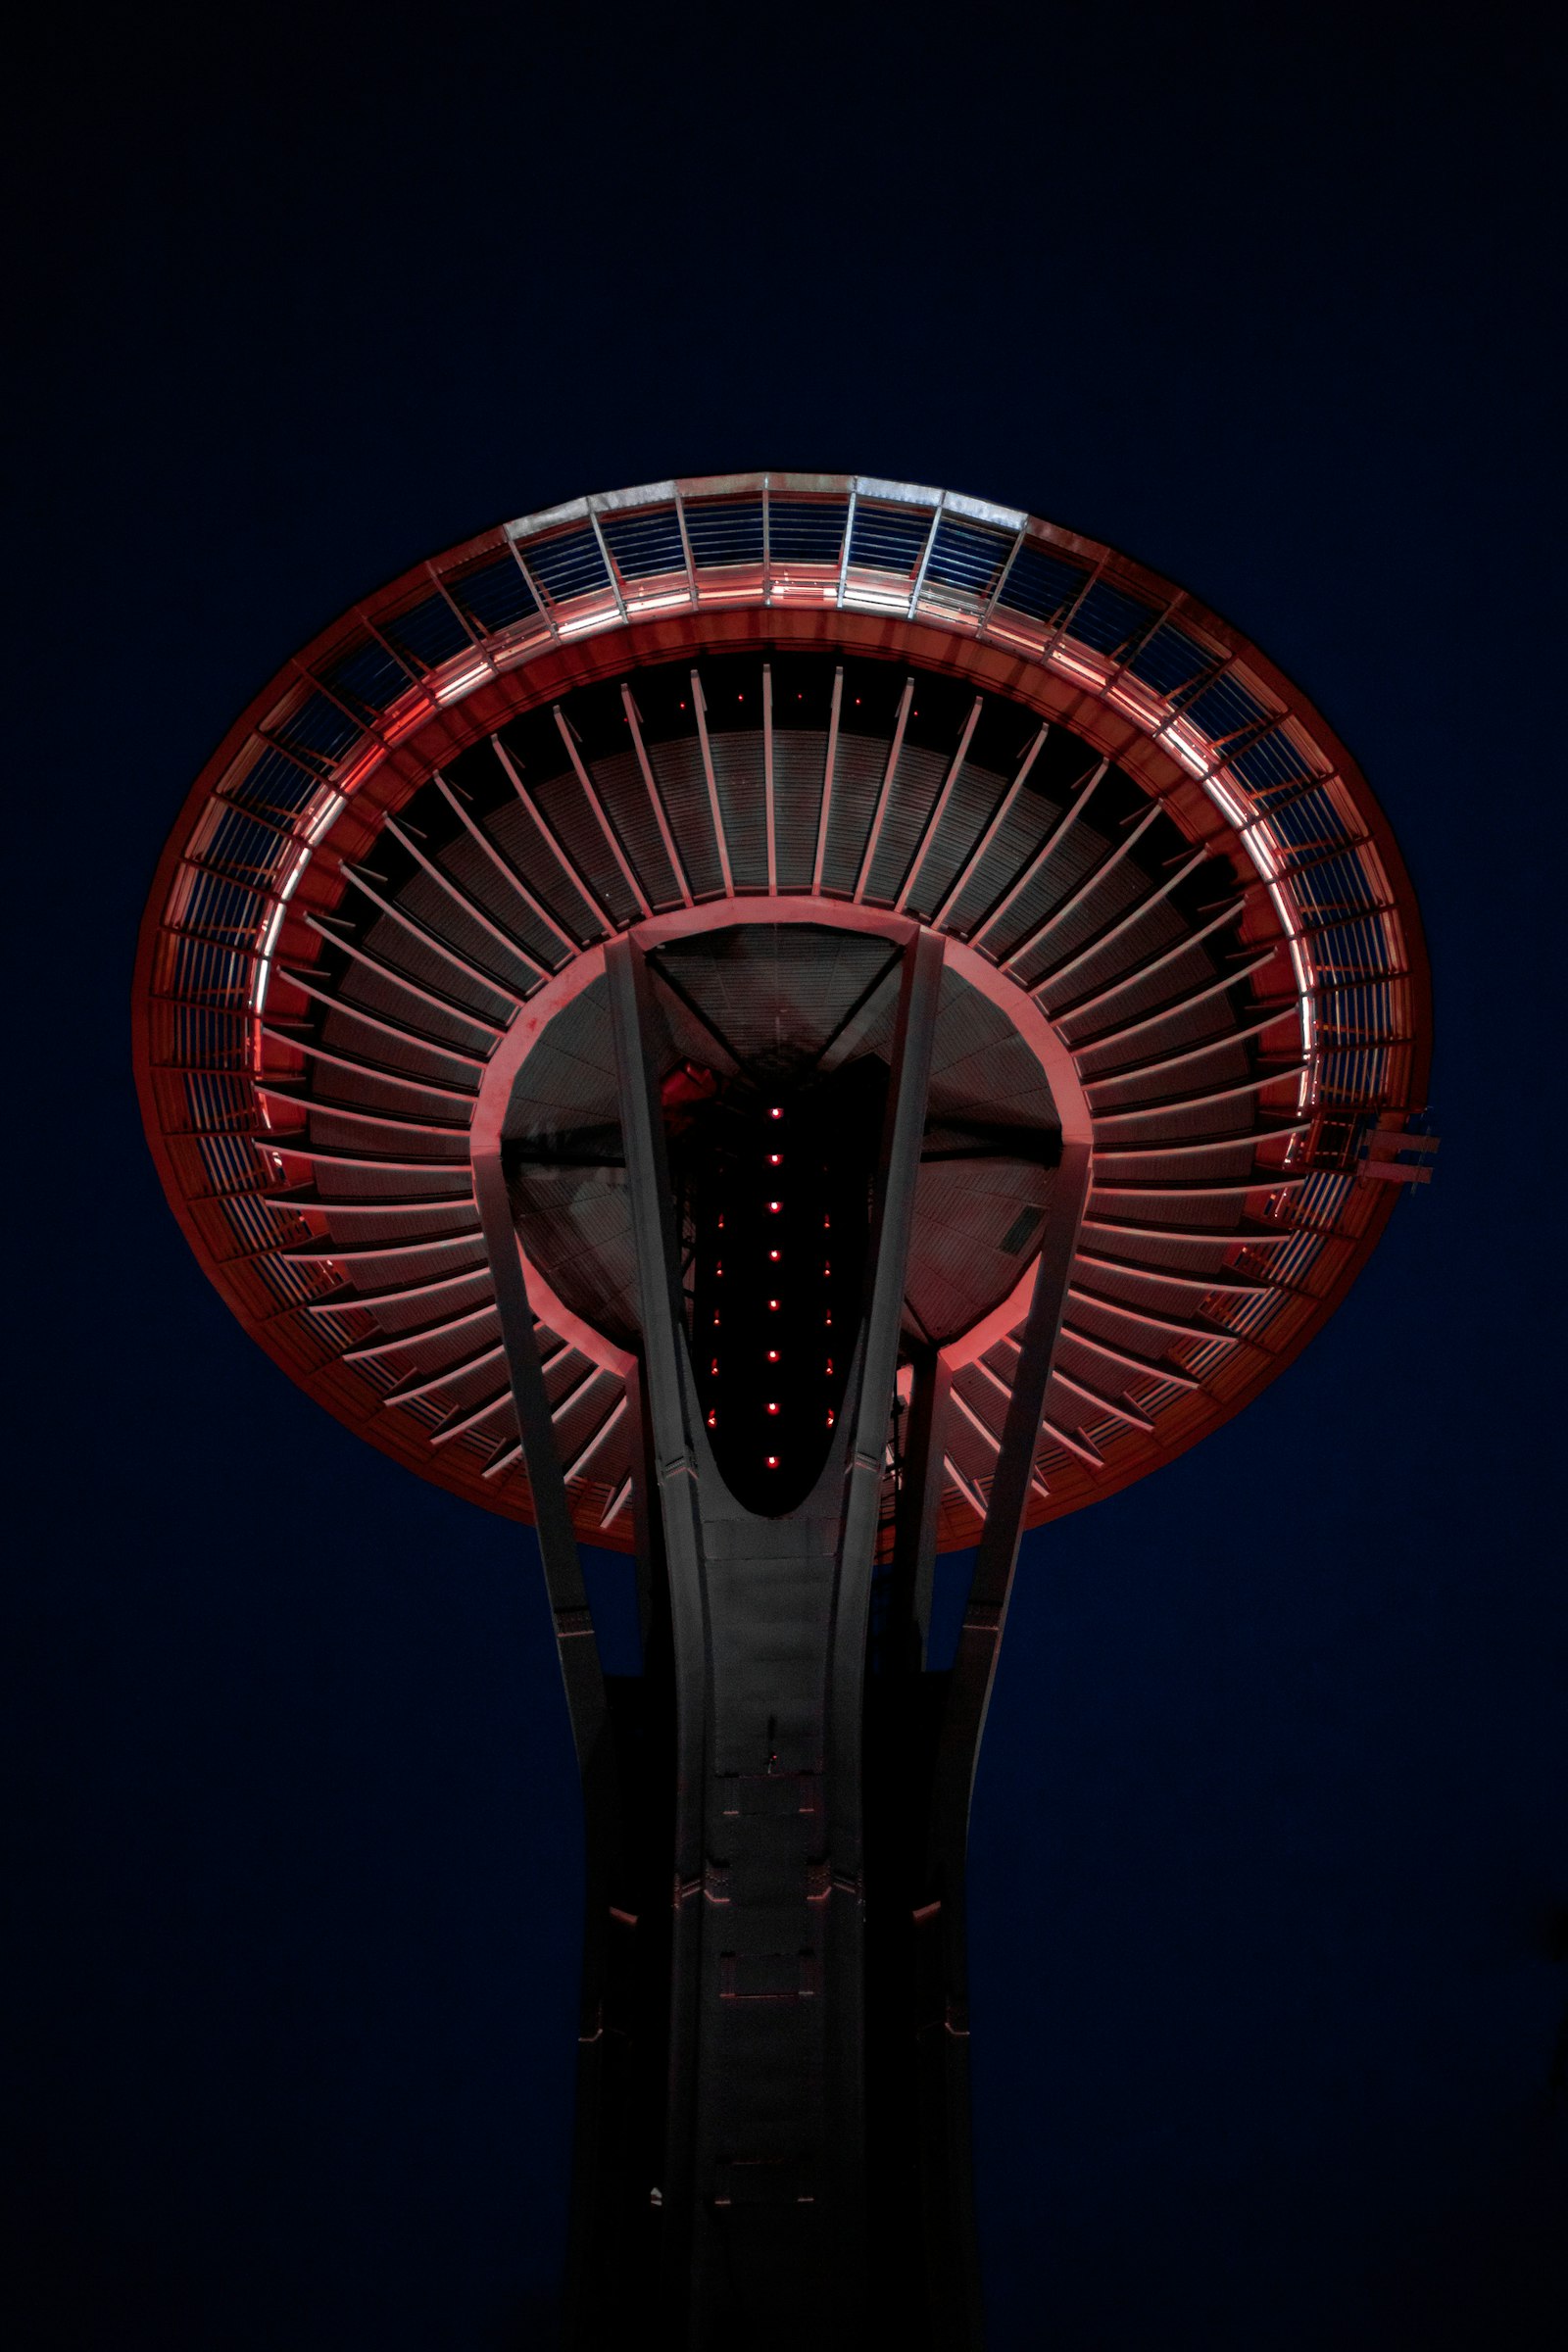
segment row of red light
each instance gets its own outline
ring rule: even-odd
[[[768,1166],[776,1169],[782,1165],[782,1152],[767,1153]],[[782,1214],[782,1200],[769,1198],[767,1204],[770,1214]],[[765,1409],[770,1416],[777,1416],[782,1408],[777,1400],[770,1400]],[[716,1408],[710,1408],[706,1416],[708,1428],[716,1428]],[[776,1364],[780,1359],[779,1349],[771,1348],[766,1351],[766,1361]],[[771,1247],[768,1253],[770,1263],[781,1263],[781,1250]],[[765,1457],[765,1467],[774,1468],[780,1467],[780,1457],[770,1454]],[[770,1106],[770,1119],[779,1120],[783,1117],[782,1106]],[[780,1311],[781,1301],[776,1298],[769,1298],[768,1311]],[[715,1355],[710,1360],[710,1371],[715,1377],[719,1371],[719,1358]],[[823,1278],[831,1278],[831,1260],[824,1260]],[[719,1260],[714,1267],[715,1280],[723,1277],[723,1266]],[[830,1307],[824,1311],[824,1326],[831,1327],[832,1315]],[[717,1329],[720,1324],[719,1310],[714,1308],[711,1325]],[[830,1408],[826,1416],[827,1427],[833,1427],[836,1415]],[[833,1362],[830,1356],[824,1365],[827,1375],[832,1376]],[[831,1215],[824,1212],[823,1225],[825,1230],[831,1227]],[[724,1220],[721,1213],[717,1220],[718,1228],[722,1231]]]

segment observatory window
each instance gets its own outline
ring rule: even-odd
[[[940,584],[958,589],[979,602],[989,595],[1005,562],[1012,541],[1005,534],[980,526],[957,522],[946,515],[939,521],[926,576],[927,584]]]
[[[410,655],[422,669],[434,669],[469,647],[469,639],[457,615],[439,593],[415,606],[382,625],[384,634],[399,651]]]
[[[1087,575],[1081,567],[1066,561],[1032,542],[1019,549],[1006,578],[1002,601],[1005,606],[1043,622],[1053,621],[1080,591]]]
[[[1209,667],[1214,657],[1184,632],[1166,623],[1133,656],[1127,666],[1133,675],[1162,694],[1171,695]]]
[[[673,508],[607,514],[601,517],[601,526],[616,566],[627,580],[685,570],[685,555],[677,516]]]
[[[604,561],[591,525],[554,538],[526,542],[518,549],[531,574],[558,605],[585,592],[610,586]]]
[[[451,595],[482,635],[499,631],[534,614],[539,609],[517,564],[509,555],[445,582]]]
[[[695,565],[710,566],[760,564],[762,557],[762,509],[760,499],[686,506],[687,528]]]
[[[1186,716],[1213,741],[1255,726],[1270,714],[1234,677],[1224,676],[1200,693],[1188,707]]]
[[[1109,656],[1146,630],[1156,617],[1155,610],[1129,597],[1102,580],[1088,590],[1071,623],[1071,636],[1095,650]]]
[[[768,530],[770,562],[775,565],[806,564],[836,568],[840,562],[848,508],[845,502],[807,502],[775,495],[770,501]]]
[[[294,749],[327,761],[335,761],[362,734],[359,724],[324,695],[312,692],[294,712],[274,724],[271,730],[278,740]]]
[[[863,505],[857,508],[851,542],[850,561],[855,565],[911,576],[917,567],[930,531],[931,515]]]
[[[368,713],[381,713],[410,688],[410,675],[385,647],[371,639],[341,656],[321,673],[323,682],[332,694]]]

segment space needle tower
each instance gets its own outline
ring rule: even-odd
[[[139,943],[134,1038],[144,1121],[170,1200],[208,1275],[256,1341],[336,1418],[410,1469],[536,1533],[583,1788],[587,1865],[566,2326],[573,2352],[643,2339],[692,2349],[863,2345],[870,2329],[923,2352],[974,2352],[982,2327],[970,2182],[964,1870],[974,1771],[1023,1533],[1141,1479],[1243,1407],[1329,1319],[1405,1190],[1428,1181],[1429,986],[1417,907],[1390,830],[1351,756],[1287,676],[1194,597],[1105,546],[984,500],[870,477],[767,473],[664,482],[581,500],[488,530],[366,596],[270,680],[204,768],[162,857]],[[642,1671],[605,1673],[578,1545],[634,1554]],[[974,1555],[955,1658],[930,1653],[936,1553]]]

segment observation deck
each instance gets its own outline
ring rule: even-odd
[[[203,1265],[246,1328],[329,1411],[393,1457],[499,1513],[534,1515],[472,1175],[477,1151],[500,1152],[513,1205],[573,1527],[590,1544],[633,1547],[633,1254],[604,968],[608,944],[631,934],[650,960],[656,1054],[731,1090],[887,1060],[903,948],[921,931],[942,938],[945,961],[900,1354],[936,1350],[951,1384],[935,1539],[945,1549],[976,1542],[994,1473],[1061,1142],[1088,1145],[1092,1175],[1029,1482],[1028,1524],[1081,1507],[1153,1469],[1244,1405],[1323,1323],[1363,1262],[1404,1182],[1421,1182],[1430,1004],[1419,919],[1391,833],[1354,762],[1308,701],[1226,622],[1127,558],[1050,523],[970,498],[866,477],[769,473],[653,484],[521,517],[415,567],[333,623],[261,691],[197,781],[162,860],[139,949],[137,1076],[162,1181]],[[883,1549],[899,1476],[896,1444],[884,1469]]]

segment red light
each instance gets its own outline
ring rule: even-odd
[[[766,1408],[769,1415],[777,1415],[780,1409],[779,1404],[775,1401],[769,1401]]]
[[[824,1319],[825,1325],[830,1327],[832,1323],[832,1317],[831,1310],[825,1313]]]
[[[775,1455],[770,1455],[766,1457],[766,1466],[774,1468],[779,1466],[779,1458]]]
[[[781,1254],[780,1250],[774,1249],[769,1250],[769,1260],[775,1262],[780,1260]]]
[[[780,1119],[783,1115],[781,1106],[772,1106],[769,1112],[769,1116],[774,1119]]]
[[[831,1409],[826,1413],[826,1424],[830,1429],[834,1424],[836,1416]]]
[[[710,1409],[707,1416],[707,1426],[712,1428],[716,1426],[716,1411]]]
[[[719,1360],[716,1356],[711,1359],[710,1366],[710,1372],[715,1375],[719,1372]]]
[[[776,1166],[781,1164],[782,1154],[777,1152],[768,1154],[770,1164]]]
[[[832,1375],[834,1368],[833,1359],[830,1357],[826,1359],[825,1370],[827,1375]]]
[[[782,1204],[780,1200],[769,1200],[768,1206],[770,1213],[776,1214],[781,1212]]]
[[[831,1265],[829,1261],[824,1261],[823,1270],[824,1277],[831,1277]]]
[[[823,1223],[824,1230],[830,1229],[831,1222],[830,1215],[824,1214]]]
[[[767,1361],[776,1363],[779,1359],[779,1352],[776,1348],[767,1350]]]
[[[723,1230],[725,1220],[721,1213],[717,1219],[717,1226],[719,1230]]]
[[[777,1311],[781,1302],[776,1298],[770,1298],[767,1302],[770,1311]]]
[[[718,1328],[720,1321],[719,1311],[714,1309],[711,1319],[713,1327]]]
[[[722,1278],[723,1272],[722,1261],[715,1262],[714,1271],[715,1278]]]

